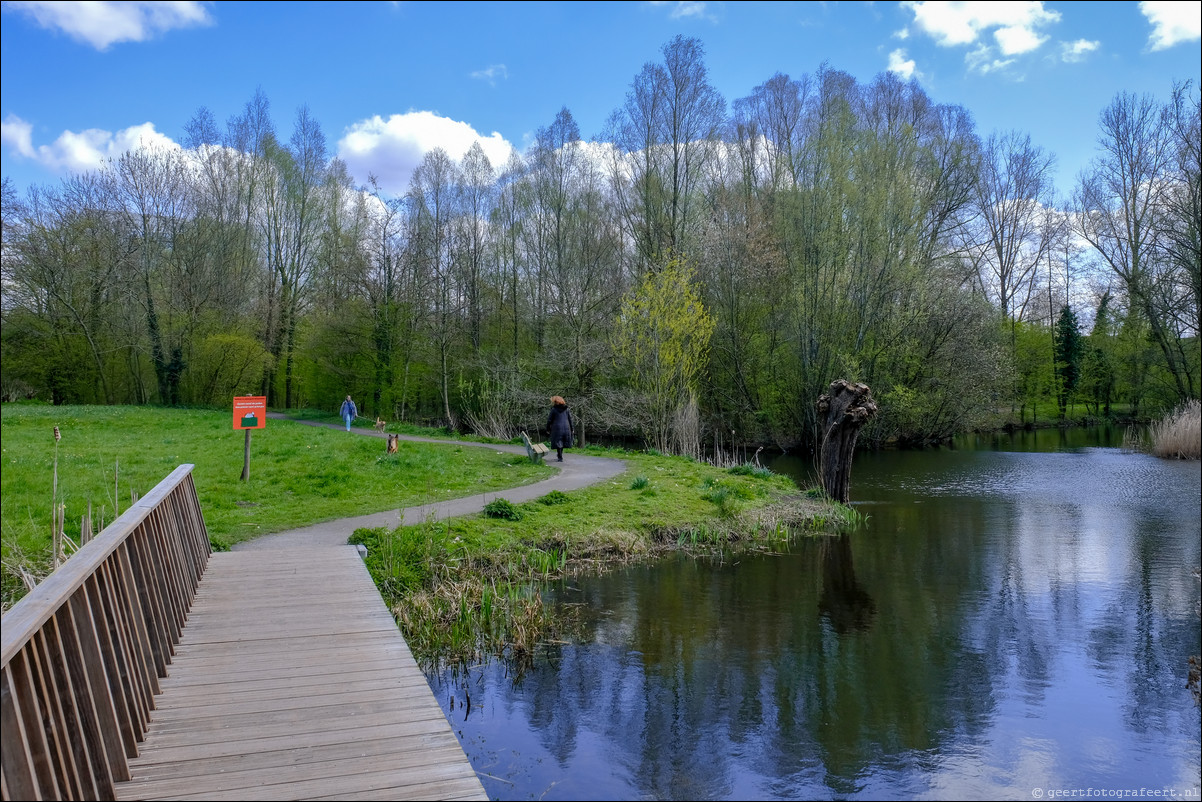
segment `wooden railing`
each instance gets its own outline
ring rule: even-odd
[[[129,780],[128,758],[138,755],[161,678],[165,676],[211,549],[191,474],[193,466],[183,464],[24,597],[2,618],[2,796],[4,800],[113,799],[115,782]]]

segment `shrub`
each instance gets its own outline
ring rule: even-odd
[[[649,480],[644,476],[639,476],[634,479],[631,484],[631,490],[641,490],[647,488],[649,485]]]
[[[489,517],[513,521],[518,521],[522,519],[522,513],[517,507],[507,500],[502,498],[498,498],[484,506],[484,513]]]
[[[538,501],[543,504],[548,506],[564,504],[569,502],[569,496],[561,491],[554,490],[546,495],[539,498]]]

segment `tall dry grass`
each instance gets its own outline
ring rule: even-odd
[[[1202,402],[1196,399],[1186,402],[1159,421],[1152,424],[1149,434],[1153,453],[1160,457],[1180,459],[1199,459],[1202,455]]]

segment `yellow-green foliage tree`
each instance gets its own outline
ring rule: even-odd
[[[614,351],[624,362],[633,387],[640,396],[636,405],[642,413],[642,427],[650,445],[664,452],[680,451],[685,444],[697,441],[696,404],[697,384],[706,368],[715,321],[706,309],[694,280],[694,268],[685,258],[672,258],[661,270],[648,272],[640,283],[624,298],[615,332]]]

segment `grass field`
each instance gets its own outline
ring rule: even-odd
[[[245,433],[233,430],[229,411],[179,410],[148,407],[100,407],[5,404],[0,409],[2,427],[0,473],[3,543],[6,557],[14,547],[29,553],[48,551],[51,537],[51,508],[57,455],[57,499],[66,505],[66,534],[78,540],[81,519],[91,505],[94,523],[112,522],[115,510],[129,507],[131,490],[144,494],[182,463],[195,464],[193,475],[211,539],[218,549],[256,536],[332,519],[376,512],[530,483],[549,476],[552,470],[511,454],[454,444],[400,443],[397,455],[385,455],[383,440],[286,421],[269,420],[265,429],[252,432],[249,482],[240,481]],[[62,436],[56,447],[53,432],[57,425]]]
[[[544,479],[553,469],[531,463],[523,456],[463,444],[444,431],[413,430],[406,433],[447,438],[446,443],[400,443],[398,454],[386,456],[382,439],[270,419],[266,429],[252,433],[250,482],[241,482],[244,434],[232,430],[230,412],[139,407],[57,407],[11,403],[2,407],[3,602],[6,609],[25,592],[15,565],[41,577],[49,571],[52,495],[66,505],[66,535],[77,540],[90,501],[95,525],[113,520],[115,499],[128,508],[131,490],[144,494],[182,463],[194,464],[194,480],[211,540],[218,549],[261,535],[328,520],[494,491],[498,498],[481,514],[393,529],[357,529],[352,538],[368,546],[368,567],[420,659],[461,661],[486,652],[528,654],[533,644],[558,626],[542,607],[538,583],[570,573],[600,570],[674,549],[720,550],[771,545],[799,530],[821,531],[855,524],[855,512],[801,493],[789,478],[747,465],[722,468],[688,459],[593,447],[573,451],[626,460],[627,472],[599,485],[514,505],[505,500],[504,489]]]

